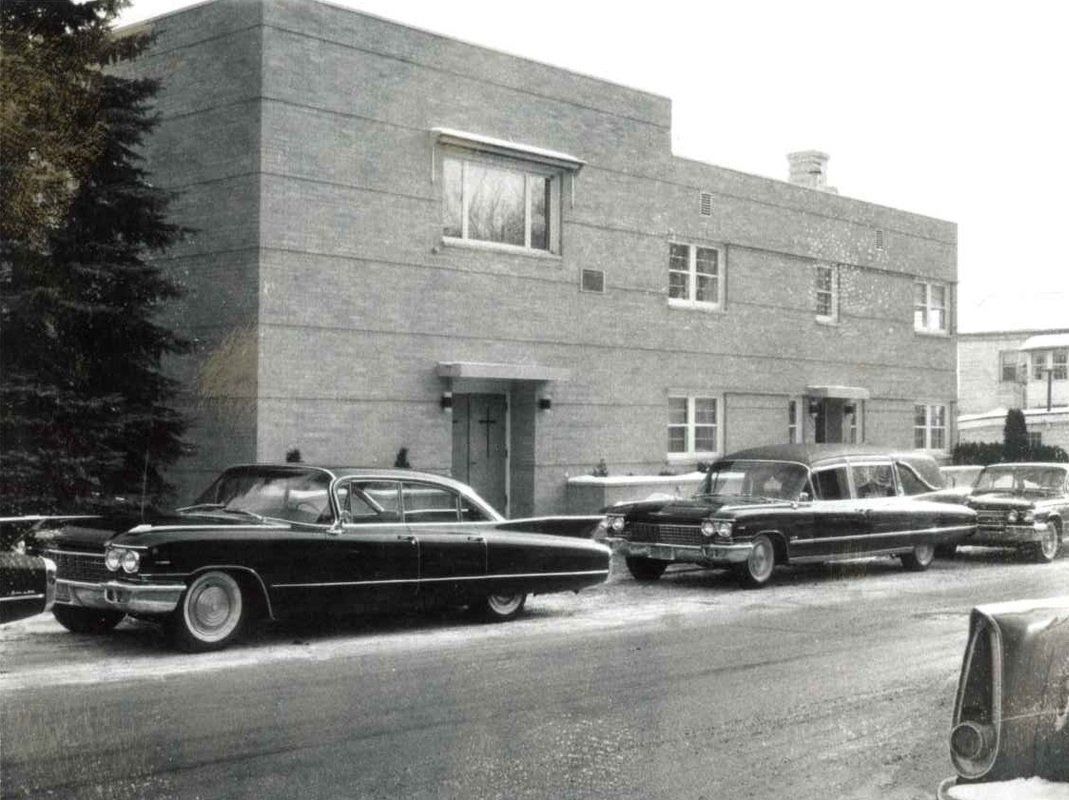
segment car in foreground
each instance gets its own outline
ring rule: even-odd
[[[225,470],[194,504],[144,524],[124,516],[74,521],[34,530],[28,548],[57,562],[55,617],[73,632],[100,633],[110,630],[127,614],[164,623],[178,646],[188,650],[212,650],[232,643],[253,618],[346,613],[395,605],[456,604],[473,606],[491,620],[511,619],[520,613],[529,594],[579,590],[608,579],[610,549],[575,533],[597,522],[587,517],[506,520],[464,484],[436,475],[410,471],[318,467],[289,464],[240,466]]]
[[[957,689],[950,738],[951,761],[957,775],[944,781],[937,790],[940,800],[977,795],[975,790],[989,785],[991,797],[1051,797],[1046,781],[1069,782],[1069,597],[991,604],[972,609],[969,634]],[[1031,783],[1036,793],[1026,793]]]
[[[0,552],[0,624],[15,621],[47,611],[52,608],[55,596],[56,566],[51,560],[16,552]]]
[[[965,502],[977,512],[978,529],[970,544],[1016,548],[1040,563],[1049,563],[1057,557],[1069,518],[1069,463],[1006,463],[989,465],[981,472]]]
[[[923,570],[931,564],[937,547],[952,547],[975,531],[975,513],[959,505],[922,498],[942,490],[938,467],[930,456],[916,452],[896,453],[858,445],[774,445],[735,452],[711,464],[697,494],[688,499],[620,504],[607,509],[600,536],[623,554],[631,574],[638,580],[657,580],[670,563],[681,562],[734,569],[745,586],[759,587],[769,582],[776,565],[840,560],[881,555],[898,556],[908,569]]]

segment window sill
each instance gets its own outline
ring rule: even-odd
[[[687,300],[669,297],[668,300],[669,307],[674,308],[686,309],[711,313],[726,313],[720,303],[713,303],[702,301]]]
[[[441,248],[452,248],[504,253],[526,257],[557,262],[562,260],[561,255],[546,251],[502,243],[444,237],[441,240]]]
[[[919,336],[925,336],[939,338],[949,338],[949,333],[945,330],[936,330],[920,329],[914,328],[914,333]]]
[[[666,456],[666,462],[673,465],[688,464],[695,464],[699,461],[710,462],[720,457],[719,452],[696,452],[694,453],[668,453]]]
[[[840,327],[842,323],[838,318],[820,316],[816,316],[815,319],[816,324],[831,327]]]

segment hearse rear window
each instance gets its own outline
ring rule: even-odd
[[[819,499],[827,500],[850,499],[850,494],[847,469],[846,466],[821,470],[813,473],[815,490]]]

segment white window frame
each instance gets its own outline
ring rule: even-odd
[[[830,323],[835,323],[839,321],[840,272],[838,264],[816,264],[814,270],[814,304],[817,322]],[[830,294],[830,305],[831,313],[827,315],[819,313],[819,299],[822,294]],[[820,278],[822,270],[829,270],[831,279],[831,288],[829,292],[820,288]]]
[[[725,285],[726,268],[723,247],[714,245],[672,240],[669,244],[669,257],[668,264],[670,273],[683,271],[672,268],[671,253],[672,246],[686,247],[688,251],[687,286],[687,298],[680,298],[668,297],[668,303],[670,307],[710,310],[719,310],[723,308]],[[717,252],[716,301],[697,300],[697,254],[699,249]]]
[[[1017,383],[1020,376],[1019,350],[1004,350],[999,352],[998,357],[998,379],[999,383]],[[1013,361],[1014,376],[1010,379],[1005,378],[1005,370],[1008,365],[1007,361]]]
[[[1069,379],[1069,350],[1063,349],[1055,349],[1044,351],[1037,351],[1032,354],[1032,361],[1031,378],[1035,381],[1047,382],[1047,370],[1055,371],[1052,380],[1056,382]],[[1062,357],[1055,363],[1055,355]]]
[[[913,312],[915,332],[930,335],[947,335],[949,331],[951,310],[950,290],[948,284],[936,281],[914,280]],[[941,308],[933,303],[934,287],[942,288],[944,301],[942,308],[943,327],[936,327],[932,326],[933,312]],[[918,303],[916,299],[916,286],[924,286],[924,303]],[[924,324],[918,325],[917,310],[923,311]]]
[[[947,452],[949,444],[948,406],[944,403],[929,403],[915,402],[913,413],[916,418],[917,409],[923,407],[925,411],[925,423],[923,427],[917,425],[915,417],[912,427],[914,434],[914,449],[920,449],[937,452]],[[933,420],[936,415],[935,410],[941,408],[943,411],[943,426],[935,426]],[[933,446],[934,431],[942,431],[943,446]],[[916,447],[916,433],[923,430],[924,447],[920,448]]]
[[[561,253],[561,215],[563,174],[561,170],[532,162],[450,148],[441,154],[441,179],[443,208],[445,202],[444,193],[449,190],[445,178],[445,166],[448,161],[459,161],[461,166],[461,236],[457,237],[442,234],[442,244],[476,249],[493,250],[545,257],[559,258]],[[469,209],[470,195],[466,192],[468,164],[474,164],[491,169],[522,174],[524,178],[524,245],[469,238]],[[532,225],[532,193],[539,179],[550,178],[550,194],[547,212],[547,249],[531,247]]]
[[[722,450],[723,422],[723,401],[722,396],[714,394],[685,395],[681,393],[670,393],[667,399],[669,410],[669,421],[666,426],[665,433],[672,428],[685,427],[686,452],[667,452],[667,462],[672,463],[688,463],[716,458]],[[715,425],[697,425],[695,408],[697,400],[708,400],[713,402],[716,419]],[[714,427],[715,450],[709,451],[695,449],[697,427]],[[671,400],[686,400],[686,423],[680,424],[671,422],[670,410]]]
[[[803,420],[802,399],[797,397],[788,398],[787,411],[787,427],[788,443],[802,443],[804,435],[803,428]],[[795,415],[793,424],[790,415],[792,403],[794,407]]]

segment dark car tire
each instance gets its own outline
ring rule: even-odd
[[[912,551],[901,556],[902,563],[907,570],[914,571],[926,571],[934,560],[936,553],[935,545],[927,544],[915,546]]]
[[[935,546],[935,557],[943,559],[954,559],[957,554],[957,544],[945,544]]]
[[[628,570],[635,580],[643,582],[652,582],[658,580],[663,574],[670,562],[642,557],[626,557],[625,562]]]
[[[1032,544],[1029,549],[1029,555],[1032,560],[1038,563],[1050,563],[1054,561],[1058,554],[1061,544],[1061,532],[1057,521],[1051,521],[1049,528],[1049,533],[1042,541]]]
[[[749,557],[746,562],[736,565],[735,570],[740,583],[747,588],[760,588],[768,584],[772,576],[775,566],[775,548],[770,538],[766,535],[760,534],[753,539],[753,547]]]
[[[523,592],[507,592],[498,594],[493,594],[482,598],[472,606],[472,610],[482,619],[489,622],[502,622],[514,619],[521,614],[526,602],[527,594]]]
[[[182,596],[168,626],[171,640],[176,647],[187,652],[200,652],[222,649],[237,639],[241,634],[249,617],[250,601],[245,596],[237,580],[226,572],[218,571],[208,571],[196,577]]]
[[[71,633],[98,635],[108,633],[118,625],[126,615],[122,612],[63,605],[54,605],[52,611],[57,621]]]

